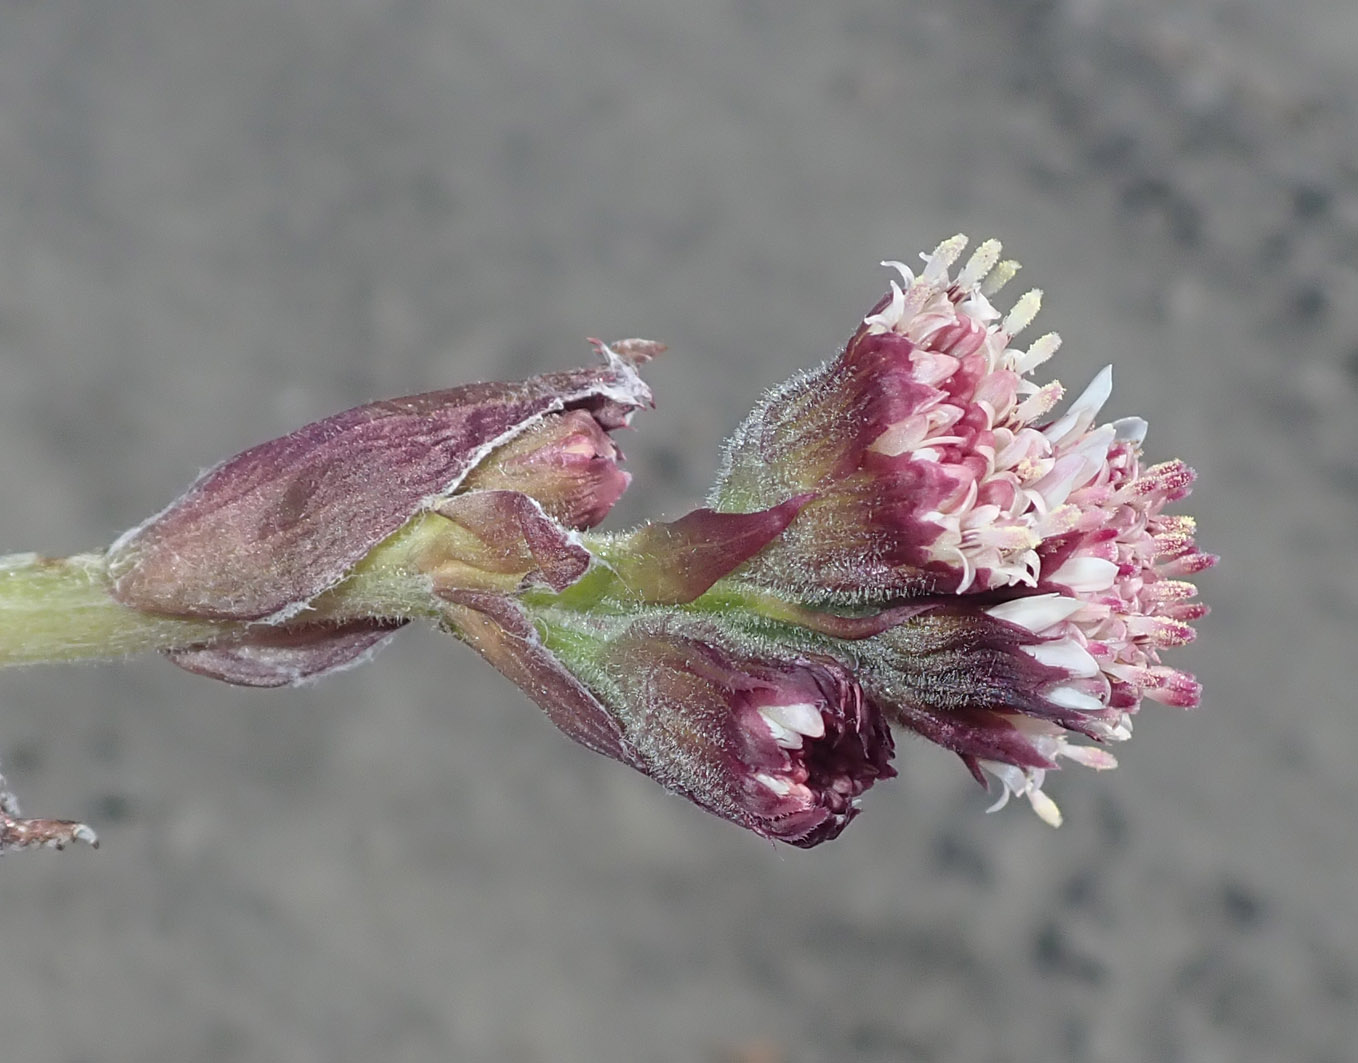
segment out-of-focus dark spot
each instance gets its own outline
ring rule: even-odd
[[[934,837],[933,854],[938,868],[945,873],[955,875],[982,886],[987,885],[992,881],[990,866],[981,849],[955,834],[944,832]]]
[[[857,1058],[866,1056],[910,1063],[922,1063],[937,1058],[937,1053],[931,1048],[895,1029],[889,1027],[880,1022],[866,1021],[857,1024],[849,1033],[849,1042]]]
[[[1256,404],[1261,414],[1278,423],[1299,426],[1299,430],[1305,430],[1312,412],[1311,404],[1294,389],[1274,389],[1257,390],[1251,397]],[[1285,345],[1279,344],[1278,348],[1281,354],[1287,355],[1293,350]]]
[[[1354,346],[1348,353],[1343,360],[1344,371],[1358,383],[1358,346]]]
[[[1290,261],[1294,253],[1294,237],[1291,231],[1284,229],[1266,234],[1261,240],[1258,248],[1257,259],[1262,267],[1276,273],[1279,266]]]
[[[764,949],[754,949],[742,958],[743,975],[751,985],[776,995],[785,992],[788,987],[788,973],[774,953]],[[665,971],[657,975],[649,970],[637,969],[638,976],[645,975],[647,984],[670,984],[676,982],[673,972],[676,968],[671,955],[654,955],[655,961],[665,967]]]
[[[1201,214],[1197,207],[1179,192],[1164,178],[1145,176],[1130,181],[1123,187],[1122,200],[1124,208],[1134,215],[1146,215],[1159,218],[1173,238],[1185,246],[1198,244],[1201,234]]]
[[[686,461],[681,452],[674,447],[657,446],[651,448],[647,454],[647,462],[650,468],[647,474],[670,485],[682,485],[685,481]]]
[[[213,1059],[225,1060],[246,1058],[252,1039],[243,1026],[219,1019],[209,1024],[204,1033],[206,1056]]]
[[[655,987],[657,991],[668,989],[677,989],[679,973],[683,968],[675,959],[674,955],[660,952],[648,943],[634,943],[618,950],[618,959],[621,967],[635,984],[643,984]],[[752,956],[748,969],[752,983],[763,988],[773,988],[778,982],[771,964],[756,962]]]
[[[1204,983],[1218,962],[1214,957],[1200,953],[1191,958],[1180,967],[1173,981],[1174,988],[1177,993],[1184,993],[1195,989]]]
[[[1136,145],[1135,139],[1127,132],[1119,132],[1099,137],[1087,148],[1086,156],[1093,167],[1100,170],[1122,169],[1128,165],[1135,155]]]
[[[0,768],[6,768],[15,772],[34,772],[41,768],[44,760],[43,746],[38,742],[32,741],[18,743],[6,750],[4,758],[0,763]]]
[[[1300,183],[1292,188],[1292,205],[1294,215],[1300,220],[1314,220],[1328,213],[1333,203],[1333,196],[1330,190],[1317,184],[1309,183]]]
[[[1042,973],[1066,978],[1092,985],[1102,984],[1106,976],[1106,968],[1102,962],[1073,948],[1056,922],[1048,922],[1037,934],[1033,943],[1033,964]]]
[[[1090,1058],[1090,1028],[1088,1020],[1079,1015],[1071,1015],[1066,1017],[1062,1027],[1061,1036],[1067,1059],[1074,1061]]]
[[[1351,495],[1358,495],[1358,469],[1348,464],[1342,465],[1332,465],[1327,468],[1330,480],[1338,491]]]
[[[133,808],[131,800],[125,793],[109,793],[96,800],[93,807],[94,811],[90,813],[92,819],[99,823],[113,824],[126,822],[132,818]]]
[[[1197,1005],[1212,1024],[1249,1033],[1265,1034],[1276,1026],[1277,1010],[1272,1004],[1270,992],[1257,971],[1246,968],[1240,962],[1216,949],[1197,955],[1182,967],[1174,980],[1179,996]]]
[[[764,26],[778,9],[777,0],[736,0],[734,11],[737,16],[749,26],[758,27]]]
[[[95,732],[90,738],[90,753],[99,763],[110,764],[116,763],[121,757],[123,749],[122,735],[115,728],[104,728]]]
[[[1087,103],[1082,97],[1062,94],[1045,101],[1051,120],[1057,128],[1065,132],[1079,136],[1089,127],[1091,120]],[[1034,70],[1030,75],[1030,80],[1026,83],[1027,95],[1039,96],[1046,87],[1042,80],[1042,72]],[[1023,81],[1016,80],[1016,95],[1019,86],[1024,85]]]
[[[1201,215],[1198,207],[1185,199],[1175,199],[1170,205],[1168,212],[1171,234],[1184,246],[1193,246],[1199,244],[1202,230]]]
[[[1220,902],[1224,913],[1231,924],[1240,929],[1252,928],[1261,925],[1266,915],[1266,907],[1262,899],[1242,883],[1227,880],[1221,885]]]
[[[496,161],[499,172],[509,179],[521,184],[540,170],[543,164],[543,145],[541,139],[533,129],[521,127],[506,130],[500,139],[498,155]]]
[[[846,36],[866,38],[876,42],[884,42],[904,50],[908,54],[919,54],[926,45],[927,36],[920,33],[918,23],[912,16],[910,5],[882,5],[879,10],[852,10],[845,4],[846,11],[840,23]],[[780,15],[784,5],[777,5]]]
[[[1111,794],[1101,793],[1097,801],[1097,818],[1100,831],[1108,847],[1112,849],[1119,849],[1127,843],[1129,835],[1129,822],[1126,815],[1117,801]]]
[[[1093,907],[1098,899],[1099,889],[1099,875],[1094,869],[1081,869],[1068,878],[1061,892],[1062,900],[1068,908],[1074,909],[1087,910]]]
[[[1278,765],[1293,771],[1305,771],[1311,761],[1311,752],[1306,743],[1300,736],[1290,733],[1277,736],[1275,746]],[[1336,485],[1342,490],[1358,493],[1358,476],[1347,487],[1338,481]],[[1337,599],[1332,605],[1342,613],[1348,604]]]
[[[976,971],[980,964],[962,936],[942,928],[917,930],[906,927],[870,927],[838,919],[823,919],[808,923],[803,929],[802,940],[806,949],[826,962],[842,959],[865,965],[895,965],[911,970],[925,969],[958,973]]]
[[[718,1047],[712,1057],[715,1063],[785,1063],[788,1059],[784,1045],[781,1041],[771,1037],[744,1038],[736,1042]]]
[[[1217,1026],[1266,1035],[1277,1027],[1272,1017],[1277,1012],[1271,1001],[1272,996],[1257,972],[1223,966],[1216,971],[1217,976],[1206,994],[1206,1010],[1212,1022]]]
[[[1311,949],[1314,955],[1313,961],[1318,975],[1318,983],[1323,993],[1331,1000],[1346,1007],[1358,998],[1358,975],[1347,954],[1327,944],[1313,943]]]
[[[827,80],[825,88],[828,98],[834,103],[843,105],[856,103],[862,95],[862,79],[856,73],[846,70],[842,70],[837,72]]]
[[[1055,31],[1059,28],[1058,20],[1064,17],[1064,10],[1056,0],[1013,0],[1005,6],[1007,13],[1013,21],[1015,37],[1026,42],[1030,48],[1049,48],[1056,35]]]
[[[1327,313],[1329,308],[1329,298],[1318,282],[1308,281],[1297,286],[1292,292],[1288,302],[1288,313],[1295,319],[1307,324],[1315,323]]]
[[[432,215],[441,214],[451,214],[457,211],[460,206],[454,193],[441,171],[435,168],[427,166],[421,168],[408,182],[410,198],[422,212]]]

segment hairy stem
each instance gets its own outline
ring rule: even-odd
[[[110,593],[106,553],[94,552],[58,559],[23,553],[0,558],[0,667],[31,663],[94,660],[201,645],[242,635],[252,626],[249,622],[176,616],[140,611],[119,603]],[[337,585],[317,596],[290,624],[337,623],[360,618],[407,619],[442,617],[444,604],[435,594],[425,567],[428,556],[444,556],[432,548],[446,543],[451,525],[442,516],[422,514],[380,544]],[[626,614],[655,604],[623,582],[605,557],[610,540],[587,535],[581,539],[601,560],[579,581],[559,594],[538,586],[518,593],[530,609],[556,608],[579,613]],[[803,611],[764,591],[724,579],[685,608],[695,611],[742,609],[771,622],[804,623]],[[502,586],[506,577],[483,573],[483,586],[468,587],[513,595],[513,582]]]
[[[199,645],[241,635],[251,626],[248,622],[165,615],[140,611],[121,604],[110,595],[106,553],[98,551],[59,559],[24,553],[0,557],[0,667],[32,663],[95,660]],[[428,580],[412,560],[437,528],[421,517],[377,547],[343,582],[317,597],[297,619],[298,623],[341,622],[362,617],[398,619],[438,615],[438,603],[433,599]]]
[[[56,559],[27,554],[0,557],[0,666],[49,661],[72,661],[107,658],[204,642],[240,630],[241,624],[150,615],[125,607],[108,595],[105,556],[101,552]]]

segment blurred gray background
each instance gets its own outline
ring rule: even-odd
[[[1040,324],[1066,337],[1052,372],[1077,389],[1107,361],[1119,374],[1109,413],[1147,415],[1151,459],[1181,456],[1199,469],[1200,541],[1226,558],[1202,583],[1215,613],[1174,660],[1205,680],[1205,706],[1188,715],[1149,703],[1115,774],[1067,769],[1049,783],[1068,820],[1055,832],[1019,806],[998,814],[950,754],[902,741],[899,781],[879,787],[843,839],[812,852],[772,848],[570,743],[469,651],[429,631],[407,631],[371,665],[296,692],[252,693],[198,679],[156,660],[0,674],[0,757],[29,812],[87,818],[102,832],[103,850],[17,856],[0,863],[0,1059],[22,1063],[209,1061],[780,1063],[1043,1060],[1344,1063],[1358,1053],[1358,726],[1350,678],[1358,603],[1358,154],[1358,10],[1349,0],[901,3],[897,0],[515,0],[475,4],[433,0],[2,0],[0,26],[0,544],[55,553],[99,546],[169,501],[204,465],[312,419],[371,398],[583,364],[587,335],[657,337],[672,347],[648,372],[661,406],[623,440],[637,482],[613,523],[683,512],[702,497],[720,440],[763,388],[835,351],[885,285],[879,258],[908,258],[955,231],[1000,236],[1047,296]]]

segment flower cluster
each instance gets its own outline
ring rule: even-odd
[[[893,748],[888,722],[842,662],[826,655],[794,652],[692,615],[650,611],[614,624],[556,615],[550,622],[556,632],[593,628],[583,647],[561,638],[561,655],[614,712],[629,751],[624,759],[668,788],[760,835],[806,847],[837,836],[860,809],[859,796],[877,780],[896,774],[889,764]]]
[[[1183,708],[1197,705],[1200,690],[1192,676],[1161,664],[1160,651],[1192,640],[1191,622],[1206,613],[1185,579],[1216,561],[1195,548],[1192,519],[1162,512],[1187,494],[1194,475],[1181,461],[1142,468],[1139,456],[1147,425],[1140,417],[1095,424],[1112,386],[1108,368],[1059,416],[1060,384],[1037,385],[1028,376],[1059,348],[1059,337],[1048,332],[1021,351],[1010,344],[1037,314],[1042,293],[1030,290],[1003,316],[990,302],[1018,266],[1001,260],[998,241],[985,241],[953,276],[965,239],[954,236],[925,257],[920,275],[893,261],[902,278],[866,316],[838,359],[777,389],[765,398],[732,438],[711,502],[718,508],[767,504],[781,492],[813,493],[793,527],[736,577],[832,609],[870,602],[888,616],[898,601],[915,605],[910,617],[868,639],[866,686],[901,724],[957,752],[977,776],[989,771],[1001,782],[1000,805],[1013,793],[1026,796],[1045,820],[1059,822],[1059,812],[1040,787],[1059,756],[1102,769],[1116,764],[1106,749],[1070,742],[1077,735],[1101,744],[1126,739],[1143,696]]]
[[[205,473],[181,498],[102,552],[56,563],[9,559],[6,587],[46,587],[63,579],[105,600],[78,603],[80,623],[107,624],[78,646],[155,645],[182,667],[233,683],[267,687],[298,683],[362,660],[406,622],[429,618],[465,642],[529,695],[574,740],[632,766],[702,807],[765,837],[807,847],[839,835],[874,782],[894,775],[891,724],[955,752],[979,782],[999,781],[997,807],[1019,794],[1050,824],[1061,818],[1043,783],[1062,758],[1100,769],[1116,766],[1108,745],[1127,739],[1143,698],[1191,708],[1201,696],[1194,677],[1161,663],[1161,651],[1189,642],[1204,611],[1188,578],[1216,561],[1196,548],[1192,519],[1164,512],[1188,493],[1194,474],[1179,461],[1142,466],[1143,420],[1096,421],[1112,385],[1107,368],[1061,412],[1062,387],[1030,378],[1060,345],[1050,332],[1021,350],[1013,341],[1037,315],[1041,293],[1031,290],[1003,314],[990,301],[1018,269],[988,240],[958,269],[963,237],[940,243],[917,274],[904,265],[836,358],[769,391],[731,437],[706,508],[619,534],[594,532],[630,482],[612,435],[652,399],[636,368],[662,348],[641,339],[597,345],[604,365],[504,384],[480,384],[356,407],[249,450]]]

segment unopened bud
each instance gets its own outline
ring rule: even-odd
[[[478,384],[364,405],[325,419],[247,451],[209,471],[163,512],[119,539],[108,552],[113,596],[134,609],[174,616],[283,623],[300,612],[320,594],[339,583],[375,546],[416,517],[454,496],[477,466],[553,415],[568,434],[541,443],[544,460],[531,477],[552,504],[586,520],[602,513],[625,480],[613,469],[604,432],[621,426],[652,397],[631,364],[602,345],[606,366],[536,377],[516,383]],[[586,473],[572,457],[584,445],[593,455],[578,454]],[[550,485],[553,458],[562,482]]]
[[[548,416],[492,453],[489,458],[470,472],[462,486],[462,492],[491,491],[516,491],[537,501],[546,514],[566,527],[584,529],[600,523],[625,491],[632,477],[617,466],[621,455],[611,438],[591,415],[581,409]]]
[[[859,812],[859,797],[879,779],[891,777],[892,738],[886,719],[843,664],[827,656],[802,653],[739,633],[719,620],[657,613],[630,620],[578,657],[568,651],[563,657],[617,721],[633,766],[709,811],[768,838],[807,848],[836,837]]]

